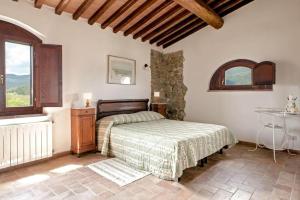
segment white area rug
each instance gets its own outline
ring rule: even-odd
[[[124,186],[135,181],[140,179],[150,174],[149,172],[142,171],[134,169],[130,167],[123,161],[119,159],[115,158],[104,160],[99,162],[88,165],[89,168],[97,173],[102,176],[116,183],[120,186]]]

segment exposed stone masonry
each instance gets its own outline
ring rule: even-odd
[[[185,107],[185,102],[184,97],[186,93],[187,89],[183,82],[183,63],[184,59],[182,51],[172,53],[164,54],[158,51],[152,50],[151,53],[151,88],[152,100],[154,99],[153,95],[154,91],[160,91],[160,101],[167,103],[167,118],[172,119],[179,120],[183,120],[185,115],[184,109]]]

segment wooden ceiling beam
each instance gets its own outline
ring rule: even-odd
[[[175,40],[179,39],[180,40],[197,31],[207,26],[207,23],[206,23],[202,20],[199,18],[197,20],[192,23],[180,28],[180,29],[173,33],[168,36],[157,43],[158,47],[159,46],[163,45],[163,48],[165,48],[171,45],[173,40],[175,39]],[[223,11],[227,9],[228,9],[229,6],[232,6],[232,1],[228,0],[230,1],[228,1],[220,6],[221,7],[216,8],[217,12],[222,14]],[[242,0],[234,0],[237,2],[244,1]],[[219,4],[215,5],[218,6]]]
[[[255,1],[253,0],[234,0],[230,5],[230,2],[229,2],[226,4],[225,4],[217,10],[220,14],[221,17],[223,17],[232,12],[251,2]]]
[[[78,8],[73,14],[73,19],[76,20],[87,10],[94,1],[95,0],[85,0]]]
[[[164,44],[171,40],[172,40],[178,36],[179,36],[184,33],[192,29],[197,26],[204,24],[207,24],[201,19],[199,18],[189,24],[185,26],[173,33],[163,39],[157,43],[157,46],[163,45]]]
[[[93,25],[104,13],[106,11],[113,5],[116,0],[106,0],[104,4],[88,19],[88,23],[91,25]]]
[[[143,42],[147,40],[148,40],[154,36],[167,28],[173,24],[177,22],[183,18],[190,14],[191,13],[187,10],[183,10],[183,11],[172,18],[165,23],[160,26],[144,36],[143,38],[142,36],[142,40]]]
[[[45,1],[46,0],[35,0],[34,2],[34,6],[37,8],[41,8]]]
[[[178,30],[185,26],[191,22],[198,18],[197,16],[193,14],[193,15],[180,22],[177,24],[176,24],[167,30],[154,37],[154,38],[150,40],[150,44],[152,44],[158,41],[159,41],[165,37],[173,32]],[[215,9],[231,1],[232,0],[227,0],[217,1],[209,0],[208,2],[209,6]]]
[[[101,24],[101,28],[105,29],[108,26],[114,21],[118,18],[132,6],[139,1],[137,0],[129,0],[123,5],[107,19]]]
[[[206,26],[208,25],[205,23],[201,24],[198,24],[197,26],[183,34],[178,37],[174,40],[168,42],[164,44],[163,43],[163,48],[166,48],[179,41],[192,34],[205,27]]]
[[[144,12],[146,10],[156,3],[159,0],[146,0],[144,3],[131,13],[124,19],[120,22],[113,28],[113,32],[116,33],[118,32],[132,21],[138,16]]]
[[[176,24],[170,28],[165,31],[164,32],[160,33],[156,36],[150,40],[150,44],[152,44],[160,40],[168,35],[173,32],[181,28],[189,23],[194,21],[195,20],[199,18],[195,15],[192,15],[188,17],[177,24]]]
[[[141,19],[125,31],[124,34],[126,36],[130,34],[140,27],[141,26],[143,25],[159,13],[164,9],[170,5],[173,4],[173,1],[169,0],[165,0],[164,2],[157,7],[147,15]]]
[[[221,28],[223,26],[224,22],[222,18],[212,9],[205,3],[201,0],[173,0],[177,3],[194,14],[200,18],[208,24],[217,29]]]
[[[216,9],[216,12],[219,13],[220,16],[223,17],[232,12],[249,3],[255,0],[233,0],[235,1],[228,2]],[[178,36],[163,44],[163,48],[166,48],[177,42],[194,33],[208,25],[205,23],[200,23],[191,29]]]
[[[175,6],[158,18],[152,22],[148,25],[143,28],[132,36],[134,37],[132,38],[137,39],[139,37],[143,35],[156,26],[161,23],[168,18],[180,10],[184,9],[181,6],[177,5]]]
[[[57,6],[56,5],[55,12],[56,14],[61,15],[64,10],[70,2],[70,0],[61,0]]]

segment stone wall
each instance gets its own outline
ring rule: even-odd
[[[184,108],[185,110],[185,102],[184,97],[186,93],[187,89],[183,82],[183,63],[184,59],[182,51],[172,53],[164,54],[158,51],[151,50],[151,86],[152,102],[154,99],[153,95],[154,91],[160,91],[160,101],[166,103],[167,103],[167,118],[172,119],[179,120],[183,120],[185,115]]]

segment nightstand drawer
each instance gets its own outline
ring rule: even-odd
[[[95,108],[82,108],[80,109],[72,109],[71,114],[76,116],[85,115],[91,115],[96,114],[96,112]]]

